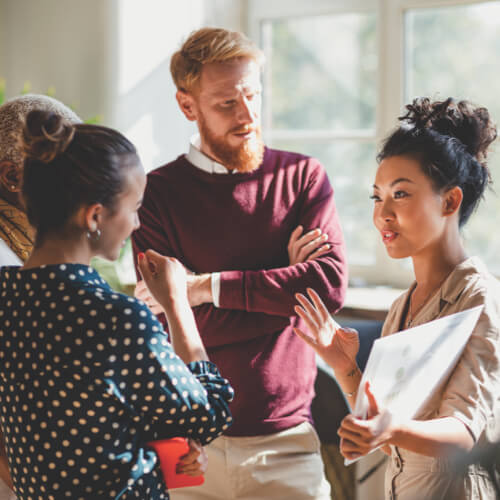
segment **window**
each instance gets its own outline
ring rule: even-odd
[[[253,39],[259,40],[267,59],[264,82],[263,128],[267,143],[272,147],[299,151],[319,158],[330,175],[346,239],[353,283],[389,284],[405,287],[411,278],[411,268],[408,262],[395,261],[388,258],[371,221],[372,202],[368,199],[376,167],[376,152],[382,140],[396,124],[405,104],[417,96],[466,98],[488,107],[493,117],[500,120],[500,100],[496,98],[496,89],[500,88],[500,32],[498,28],[500,1],[426,0],[338,0],[280,1],[249,0],[249,32]],[[500,265],[494,257],[500,250],[500,235],[492,236],[500,201],[494,192],[489,192],[485,203],[467,225],[465,236],[469,252],[483,257],[491,268],[500,274]],[[500,154],[489,159],[493,176],[500,183]]]
[[[405,101],[419,95],[435,95],[437,91],[443,97],[450,95],[469,99],[487,107],[495,120],[500,126],[500,101],[498,94],[500,59],[500,2],[483,2],[470,5],[447,6],[436,8],[409,9],[405,14]],[[492,187],[496,190],[486,193],[485,199],[464,229],[467,249],[473,254],[480,255],[496,274],[500,274],[500,264],[498,257],[500,250],[500,233],[492,229],[498,226],[498,216],[500,212],[500,200],[498,188],[500,181],[500,156],[496,150],[489,159],[489,164],[495,183]]]

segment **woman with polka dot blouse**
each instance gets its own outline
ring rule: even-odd
[[[178,471],[196,476],[205,470],[200,446],[214,439],[231,424],[228,406],[234,392],[207,357],[187,300],[185,271],[178,261],[149,251],[139,257],[139,266],[151,292],[164,308],[168,321],[172,345],[158,320],[141,301],[115,292],[89,265],[94,255],[116,260],[125,239],[139,226],[137,211],[141,202],[146,179],[134,146],[118,132],[104,127],[69,123],[51,112],[35,111],[28,115],[23,140],[26,153],[23,193],[30,223],[37,229],[34,251],[23,267],[3,267],[0,274],[0,415],[15,491],[19,499],[169,499],[156,455],[146,442],[177,436],[190,437],[191,450],[178,465]]]

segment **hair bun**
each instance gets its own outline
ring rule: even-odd
[[[457,138],[465,145],[467,151],[472,155],[486,168],[487,148],[497,138],[497,130],[490,118],[488,110],[483,107],[476,107],[468,101],[459,101],[449,98],[444,101],[432,101],[428,98],[415,98],[412,103],[406,106],[407,114],[399,118],[417,129],[429,129],[441,134]]]
[[[50,111],[35,110],[30,112],[27,116],[22,138],[22,146],[27,158],[48,163],[54,160],[60,154],[65,151],[72,140],[75,132],[74,126],[59,115]]]

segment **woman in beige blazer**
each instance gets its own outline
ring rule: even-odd
[[[391,258],[411,257],[416,280],[407,291],[392,304],[384,325],[382,335],[388,335],[481,304],[484,308],[461,357],[451,375],[414,419],[397,423],[378,407],[377,402],[368,385],[365,389],[370,405],[369,417],[364,421],[348,414],[338,431],[341,438],[341,451],[346,458],[357,458],[380,446],[390,457],[386,473],[385,494],[388,499],[422,500],[492,499],[497,498],[497,487],[485,466],[471,464],[464,473],[457,474],[453,466],[453,456],[500,440],[500,286],[478,257],[468,257],[459,231],[476,207],[490,181],[487,165],[487,150],[497,135],[486,108],[478,108],[465,101],[457,102],[450,98],[443,102],[432,102],[428,99],[415,100],[402,120],[402,124],[386,141],[378,158],[380,162],[373,187],[374,212],[373,221]],[[295,331],[333,367],[338,381],[352,406],[359,388],[361,374],[355,359],[359,344],[357,332],[339,327],[329,315],[321,300],[313,290],[308,290],[309,297],[299,294],[296,311],[306,322],[310,332]]]

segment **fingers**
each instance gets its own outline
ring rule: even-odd
[[[139,299],[145,301],[145,300],[150,294],[149,289],[148,289],[144,280],[139,280],[136,285],[134,291],[134,296]]]
[[[372,392],[371,389],[370,383],[367,381],[365,385],[365,392],[367,396],[369,405],[368,413],[368,417],[370,418],[380,413],[377,401],[376,401],[375,397]]]
[[[342,450],[343,450],[342,454],[348,458],[355,458],[352,454],[356,454],[359,456],[367,453],[372,448],[373,436],[360,433],[348,429],[342,425],[337,432],[343,443]]]
[[[202,446],[196,441],[189,439],[190,448],[187,454],[181,457],[179,462],[176,466],[176,473],[186,474],[192,476],[197,476],[204,473],[207,468],[208,461],[206,453]]]
[[[184,455],[180,457],[179,464],[185,465],[189,465],[196,462],[201,453],[201,446],[197,442],[193,440],[189,440],[189,451]]]
[[[350,460],[357,459],[367,453],[364,452],[352,442],[346,439],[341,439],[340,446],[340,451],[342,455],[346,458]]]
[[[176,466],[176,472],[180,474],[184,474],[192,476],[197,476],[203,474],[204,470],[203,468],[203,464],[197,460],[190,463],[183,463],[179,462]]]
[[[294,244],[303,232],[303,226],[300,225],[295,228],[295,229],[291,234],[289,241],[289,248],[294,245]]]
[[[300,248],[298,256],[300,263],[309,260],[311,253],[318,249],[318,247],[324,246],[325,241],[327,241],[328,237],[326,234],[321,234],[321,230],[314,230],[301,237],[297,242],[297,244]]]
[[[342,421],[337,433],[341,437],[345,438],[357,443],[371,440],[372,436],[371,430],[372,425],[371,421],[358,419],[352,414],[348,414]]]
[[[335,322],[332,317],[332,319],[338,327],[338,329],[337,334],[342,337],[345,341],[349,341],[351,342],[356,341],[357,343],[359,335],[358,331],[352,328],[348,327],[342,327]]]
[[[152,313],[156,315],[161,314],[165,312],[163,308],[159,303],[154,300],[150,303],[146,302],[146,304]]]
[[[318,345],[317,344],[316,340],[306,334],[301,330],[298,328],[293,328],[293,331],[303,340],[309,345],[314,348]]]
[[[318,228],[303,234],[303,226],[298,226],[291,234],[288,244],[288,250],[290,265],[292,265],[310,260],[319,256],[325,253],[329,250],[330,246],[324,244],[328,239],[328,235],[324,233]]]
[[[384,412],[366,420],[361,420],[350,414],[344,418],[337,433],[345,442],[344,449],[345,453],[359,453],[363,455],[381,446],[385,446],[389,445],[393,434],[393,428],[391,431],[391,414],[385,411]]]
[[[138,267],[143,281],[147,283],[151,278],[152,276],[152,272],[147,259],[144,253],[142,253],[142,252],[138,254]]]
[[[309,261],[309,260],[313,260],[319,257],[324,254],[328,253],[330,249],[331,248],[329,244],[326,244],[309,254],[306,260]]]
[[[315,323],[317,328],[324,322],[323,315],[319,312],[315,306],[307,297],[300,293],[297,293],[295,296],[297,300],[305,311],[307,312],[310,317]]]
[[[172,257],[168,257],[161,254],[149,248],[145,253],[145,257],[152,272],[152,276],[155,276],[161,274],[169,263],[177,260]]]
[[[151,293],[144,280],[140,280],[136,285],[134,292],[134,296],[138,299],[143,301],[149,308],[154,314],[159,314],[164,312],[163,309]]]
[[[298,239],[299,240],[302,247],[309,245],[314,241],[319,240],[326,241],[327,237],[326,233],[321,233],[321,229],[317,228],[315,229],[310,231],[305,234]]]
[[[326,307],[321,299],[317,293],[311,288],[307,288],[307,292],[319,315],[322,321],[322,322],[326,322],[330,317],[330,315]],[[334,323],[336,329],[342,328],[331,318]]]
[[[303,319],[309,329],[317,336],[319,332],[321,320],[317,313],[306,298],[301,294],[296,294],[296,298],[300,305],[294,307],[295,312]]]

